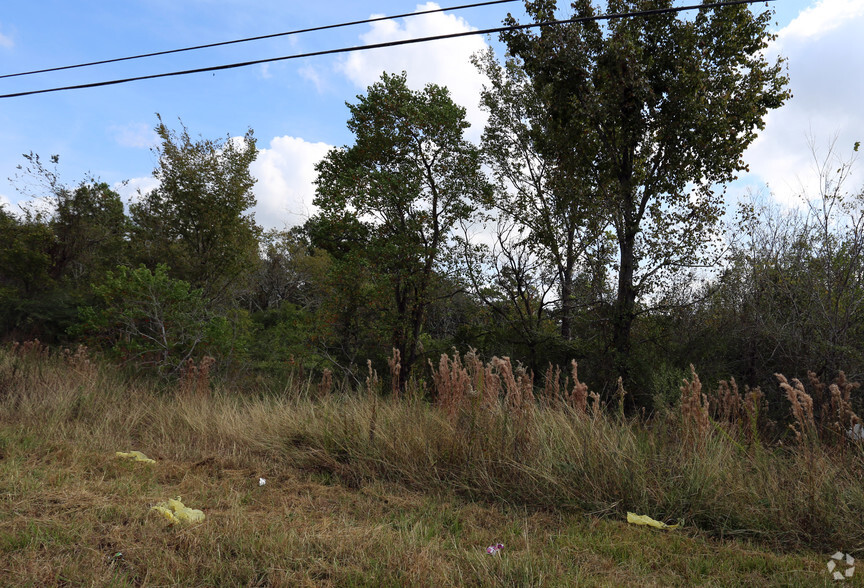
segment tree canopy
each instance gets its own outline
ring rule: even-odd
[[[585,209],[586,218],[600,217],[614,232],[618,250],[617,288],[612,331],[618,371],[626,374],[631,332],[639,298],[656,286],[664,271],[710,263],[711,247],[725,203],[717,186],[730,181],[746,166],[740,156],[762,127],[768,110],[780,107],[789,95],[780,60],[770,64],[763,53],[770,39],[770,11],[755,15],[744,5],[702,9],[692,18],[671,13],[604,21],[588,20],[542,28],[504,31],[501,35],[511,55],[519,60],[549,115],[543,118],[538,151],[554,165],[552,185],[569,184],[572,170],[579,170],[579,181],[588,189],[591,206]],[[607,14],[673,7],[672,0],[608,0]],[[526,1],[526,11],[536,23],[555,19],[556,0]],[[576,0],[572,4],[573,17],[596,17],[600,9],[590,0]],[[506,24],[517,25],[516,19],[509,15]]]
[[[469,219],[476,207],[488,194],[487,184],[480,170],[480,151],[463,137],[466,128],[465,109],[455,104],[445,88],[432,84],[417,92],[408,87],[406,74],[390,75],[385,73],[355,104],[348,104],[351,115],[347,125],[355,136],[354,146],[333,149],[318,165],[316,205],[322,209],[321,216],[331,223],[337,222],[366,234],[364,256],[372,262],[370,268],[380,276],[393,301],[393,311],[389,321],[392,331],[392,346],[400,352],[403,379],[408,375],[418,356],[418,343],[427,310],[432,300],[436,272],[444,272],[451,244],[451,232],[458,223]]]
[[[130,206],[133,236],[138,243],[137,260],[151,267],[170,259],[174,275],[203,290],[204,298],[210,300],[229,300],[247,274],[254,268],[260,229],[249,211],[256,203],[252,190],[255,180],[248,169],[257,156],[256,143],[251,128],[242,138],[208,139],[193,140],[185,126],[179,132],[169,129],[160,118],[155,130],[162,141],[154,151],[158,159],[158,166],[153,173],[160,185],[143,195]]]

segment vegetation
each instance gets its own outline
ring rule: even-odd
[[[392,332],[392,347],[400,353],[402,369],[398,386],[403,387],[420,355],[418,347],[428,308],[437,294],[435,287],[446,277],[446,266],[452,259],[451,233],[458,223],[467,221],[486,195],[487,188],[480,170],[479,150],[462,137],[466,128],[465,109],[454,104],[446,89],[430,84],[421,93],[408,90],[405,74],[391,77],[385,73],[380,82],[372,85],[356,106],[348,104],[352,115],[347,127],[358,137],[354,147],[332,150],[317,166],[318,173],[316,205],[322,208],[320,219],[312,219],[330,231],[337,223],[344,223],[355,230],[338,235],[322,235],[320,227],[314,234],[313,244],[341,239],[340,247],[377,274],[375,279],[379,298],[389,298],[392,311],[380,317]]]
[[[22,191],[45,205],[0,212],[0,477],[7,514],[0,522],[0,560],[12,583],[323,585],[488,584],[819,584],[826,552],[860,549],[864,536],[862,401],[857,382],[864,372],[864,191],[846,186],[855,151],[813,149],[820,193],[801,194],[801,208],[780,209],[756,195],[727,218],[724,192],[767,113],[789,97],[780,63],[765,62],[769,16],[740,6],[704,8],[691,18],[670,15],[504,33],[509,52],[501,64],[491,52],[474,57],[490,83],[479,98],[490,117],[479,147],[465,140],[465,112],[442,87],[409,88],[409,73],[385,74],[349,107],[354,144],[332,150],[317,166],[317,214],[300,227],[264,233],[253,218],[255,140],[251,129],[242,138],[196,139],[157,120],[157,186],[125,207],[118,193],[94,177],[64,185],[55,155],[46,164],[31,152],[18,170]],[[207,522],[191,529],[164,529],[147,515],[147,507],[177,495],[208,514]],[[622,525],[628,510],[684,526],[665,535]],[[152,468],[115,461],[112,452],[132,448],[150,453],[160,462]],[[671,0],[609,1],[609,11],[668,7]],[[544,21],[558,10],[554,0],[525,2],[530,18]],[[592,16],[599,8],[583,0],[572,3],[575,16]],[[491,559],[483,550],[487,541],[507,546]]]
[[[831,435],[784,447],[764,445],[753,394],[736,405],[734,385],[726,391],[726,415],[704,421],[699,408],[682,398],[682,408],[650,423],[597,407],[593,396],[580,384],[542,391],[532,404],[526,374],[503,359],[485,365],[475,356],[444,358],[436,369],[437,404],[417,400],[416,392],[382,400],[373,373],[363,390],[339,390],[326,380],[297,379],[286,389],[235,390],[211,381],[207,365],[189,365],[177,383],[167,386],[127,377],[83,350],[56,353],[34,343],[4,347],[0,354],[0,469],[4,514],[0,527],[1,585],[136,584],[281,585],[653,585],[827,585],[831,580],[824,563],[832,552],[862,543],[862,447]],[[204,511],[205,521],[189,526],[170,527],[151,507],[179,495],[185,504]],[[626,524],[627,510],[683,526],[666,532]],[[118,459],[114,453],[135,448],[157,462],[141,464]],[[485,547],[500,542],[505,546],[497,555],[487,555]],[[683,396],[700,396],[697,377]]]

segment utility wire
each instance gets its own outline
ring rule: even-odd
[[[20,92],[0,95],[0,99],[63,91],[107,86],[152,79],[218,71],[288,60],[369,50],[383,48],[477,35],[489,34],[540,27],[590,21],[613,20],[631,17],[645,17],[692,10],[717,8],[728,6],[750,4],[762,2],[771,2],[776,0],[728,0],[728,1],[625,13],[619,13],[519,25],[514,25],[471,31],[438,35],[366,45],[340,48],[215,66],[119,79],[76,85]]]
[[[454,11],[478,7],[514,2],[519,0],[492,0],[488,1],[445,8],[432,9],[390,16],[385,16],[302,29],[233,40],[143,54],[64,66],[0,75],[0,79],[31,75],[126,61],[197,50],[247,42],[339,28],[372,23],[382,21],[447,11]]]

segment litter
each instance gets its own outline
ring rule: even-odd
[[[204,513],[200,510],[189,508],[183,504],[180,497],[176,499],[170,499],[151,508],[161,515],[173,525],[184,523],[193,523],[203,521],[205,517]]]
[[[487,554],[496,554],[496,553],[504,548],[504,544],[499,543],[489,546],[486,550]]]
[[[680,526],[679,524],[671,525],[655,520],[645,515],[637,515],[628,511],[627,516],[627,522],[632,524],[641,525],[645,525],[661,529],[666,529],[671,530]]]
[[[833,574],[832,579],[839,581],[845,581],[845,579],[853,577],[855,569],[855,558],[850,554],[845,554],[839,551],[833,554],[827,564],[828,571]],[[845,561],[847,568],[841,572],[838,568],[838,562]]]
[[[136,462],[151,463],[156,463],[155,460],[151,459],[141,452],[138,451],[122,452],[119,451],[114,454],[118,457],[131,460]]]
[[[860,423],[856,423],[853,427],[846,432],[847,436],[848,437],[853,440],[858,441],[864,440],[864,426]]]
[[[261,477],[263,478],[259,478],[259,486],[263,486],[267,483],[266,482],[265,478]]]

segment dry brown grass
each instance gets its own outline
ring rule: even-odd
[[[462,386],[455,414],[412,397],[382,402],[376,375],[370,372],[366,393],[313,397],[305,387],[290,395],[244,395],[215,386],[207,396],[128,382],[97,361],[92,369],[76,370],[64,360],[29,351],[0,353],[0,498],[0,564],[9,585],[62,585],[435,585],[811,585],[821,580],[823,554],[786,555],[721,539],[741,535],[780,552],[805,548],[852,550],[864,540],[859,513],[864,506],[861,452],[814,451],[808,459],[791,447],[746,454],[721,435],[707,435],[698,454],[683,447],[678,430],[610,416],[596,408],[587,414],[544,406],[527,393],[530,375],[502,360],[485,363],[467,353],[454,377],[454,358],[444,363],[447,375]],[[151,505],[177,495],[208,516],[202,526],[171,530],[147,512]],[[620,523],[627,509],[685,526],[676,534],[655,534]],[[113,451],[139,449],[159,461],[155,467],[118,461]],[[506,544],[502,557],[487,557],[484,547],[495,540]],[[813,467],[814,476],[800,476],[804,467]]]

